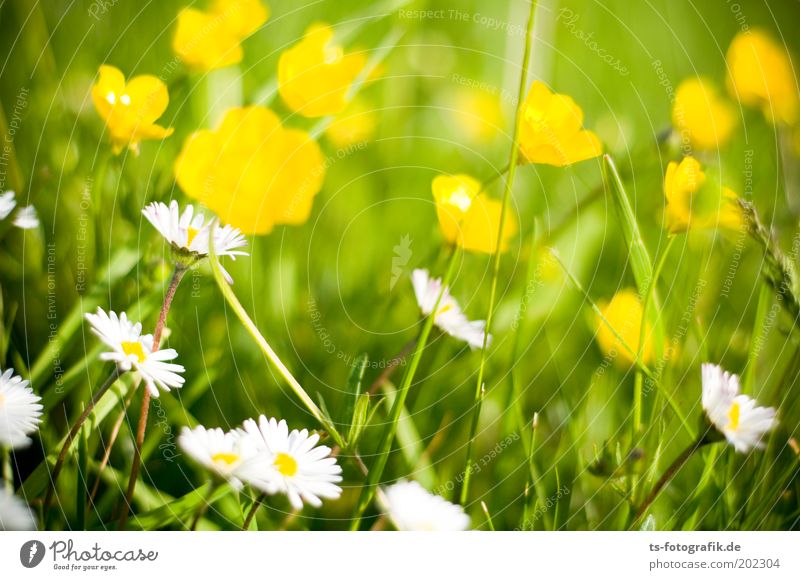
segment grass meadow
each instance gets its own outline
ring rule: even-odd
[[[0,529],[316,530],[469,529],[480,530],[794,530],[800,525],[800,382],[800,255],[800,98],[794,68],[800,43],[788,26],[799,16],[796,2],[768,2],[481,1],[89,0],[0,1],[0,191],[13,191],[0,208],[0,368],[30,383],[0,382],[0,460],[4,482]],[[198,223],[142,210],[174,201],[206,216]],[[98,309],[121,313],[142,328],[86,318]],[[292,435],[270,425],[244,422],[262,416],[285,421]],[[239,229],[226,241],[223,224]]]

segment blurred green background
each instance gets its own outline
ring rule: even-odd
[[[139,212],[147,201],[186,198],[173,182],[172,166],[184,140],[194,130],[215,125],[226,107],[262,99],[293,127],[312,128],[314,123],[291,113],[273,92],[278,55],[316,21],[328,21],[343,35],[348,50],[391,49],[356,101],[375,121],[368,140],[344,147],[320,135],[329,170],[308,223],[250,239],[251,256],[226,265],[236,281],[234,289],[266,337],[309,392],[337,411],[353,358],[365,351],[373,364],[365,378],[369,385],[419,331],[419,316],[408,276],[418,266],[442,276],[446,259],[429,185],[436,174],[465,172],[485,180],[507,164],[527,12],[525,1],[399,2],[324,1],[300,3],[271,0],[271,20],[244,43],[243,63],[205,76],[186,72],[170,50],[176,15],[187,2],[159,1],[79,2],[0,2],[0,88],[6,188],[37,206],[42,225],[37,232],[3,228],[0,240],[4,335],[0,363],[34,377],[33,390],[45,396],[45,418],[38,443],[17,455],[23,480],[56,444],[106,371],[93,354],[97,342],[74,314],[100,307],[126,311],[151,328],[169,271],[169,250]],[[539,412],[535,461],[545,495],[556,504],[533,522],[534,528],[615,529],[625,524],[617,482],[594,463],[600,447],[624,448],[634,378],[631,369],[607,362],[595,343],[593,315],[584,299],[545,256],[544,246],[554,246],[596,302],[634,283],[612,198],[602,194],[599,159],[568,168],[521,167],[512,197],[521,232],[502,261],[500,299],[476,454],[479,464],[468,509],[477,527],[485,522],[477,499],[486,501],[498,529],[522,526],[527,462],[516,409],[528,419]],[[576,100],[622,170],[650,255],[658,255],[664,247],[662,178],[665,166],[679,154],[660,138],[670,127],[670,94],[683,78],[702,73],[724,89],[727,44],[743,26],[762,27],[798,56],[797,2],[647,2],[541,1],[535,25],[532,76]],[[765,452],[742,457],[723,447],[706,450],[680,473],[655,506],[657,529],[796,529],[800,515],[797,456],[786,446],[798,423],[797,340],[783,311],[770,326],[756,324],[762,250],[735,234],[682,236],[666,266],[660,292],[667,336],[679,336],[678,356],[665,367],[662,382],[693,422],[700,417],[700,362],[712,361],[740,374],[756,337],[764,337],[750,391],[762,404],[778,406],[781,423]],[[143,481],[150,488],[177,498],[201,484],[203,474],[167,451],[182,424],[232,427],[259,413],[285,418],[293,428],[316,427],[226,308],[206,269],[185,280],[169,318],[169,342],[187,368],[185,389],[161,396],[164,424],[150,428]],[[408,398],[409,420],[383,479],[413,477],[450,499],[457,498],[479,356],[449,336],[434,335]],[[735,191],[751,198],[788,253],[798,225],[796,158],[758,111],[737,107],[739,127],[728,146],[703,158]],[[100,63],[117,65],[128,77],[149,72],[165,79],[172,100],[160,123],[176,129],[168,139],[143,143],[141,155],[114,157],[88,94]],[[488,257],[468,254],[461,263],[452,290],[472,320],[486,317],[491,275]],[[689,441],[668,410],[657,409],[648,425],[659,444],[645,450],[639,465],[659,473]],[[335,529],[345,528],[362,478],[345,460],[345,496],[292,520],[292,528]],[[120,498],[119,486],[108,478],[86,526],[99,528]],[[125,475],[132,452],[131,432],[125,427],[109,464]],[[211,526],[236,527],[236,508],[223,502],[207,515]],[[366,461],[377,442],[387,408],[384,403],[360,445]],[[281,524],[289,504],[275,498],[262,516],[264,528]],[[74,504],[65,502],[54,527],[77,526]],[[90,454],[102,456],[102,445],[90,439]],[[646,397],[646,419],[657,398]],[[501,196],[501,179],[489,192]],[[513,382],[522,399],[514,406]]]

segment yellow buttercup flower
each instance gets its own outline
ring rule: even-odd
[[[716,88],[710,80],[701,77],[685,79],[677,88],[672,111],[672,120],[674,128],[680,133],[682,138],[686,139],[693,148],[703,150],[717,149],[728,141],[736,124],[736,119],[733,107],[719,95]]]
[[[673,233],[685,232],[691,229],[706,229],[718,227],[732,229],[736,229],[742,225],[743,216],[737,202],[737,195],[731,190],[712,179],[708,179],[699,162],[691,156],[687,156],[680,163],[670,162],[667,168],[664,184],[664,191],[666,199],[666,220],[669,231]]]
[[[633,354],[628,350],[600,316],[596,316],[596,338],[600,348],[606,356],[613,357],[620,363],[633,364],[640,345],[643,308],[641,301],[637,293],[631,289],[622,289],[615,294],[609,302],[602,302],[597,305],[604,317],[631,350]],[[645,340],[642,350],[642,361],[645,365],[652,359],[651,325],[647,323],[645,331]]]
[[[287,105],[293,110],[307,117],[318,117],[336,114],[344,110],[347,104],[346,97],[352,83],[362,70],[366,62],[365,54],[345,54],[341,46],[333,44],[333,29],[324,23],[310,26],[301,41],[282,53],[279,60],[278,71],[279,93]]]
[[[436,204],[438,220],[444,237],[448,242],[458,244],[468,251],[491,253],[496,252],[501,209],[502,205],[500,201],[492,199],[480,191],[481,183],[469,175],[460,174],[451,176],[443,175],[437,176],[432,183],[432,191]],[[515,217],[509,211],[505,224],[500,251],[506,251],[510,240],[516,234],[518,227]]]
[[[601,155],[603,151],[599,138],[591,131],[582,129],[583,112],[570,96],[552,93],[545,84],[539,81],[534,81],[522,107],[522,115],[520,129],[520,151],[525,162],[553,165],[561,167]]]
[[[734,38],[728,50],[727,59],[729,73],[728,84],[731,94],[746,105],[760,107],[768,119],[775,123],[792,124],[797,121],[799,109],[797,87],[790,60],[785,47],[777,43],[764,31],[754,29],[739,34]]]
[[[338,116],[330,123],[325,131],[326,136],[338,149],[345,149],[356,144],[365,143],[372,139],[377,125],[376,112],[363,101],[359,100],[350,105],[344,113]]]
[[[138,154],[138,145],[140,141],[148,139],[164,139],[173,133],[173,128],[165,128],[154,123],[167,109],[169,101],[167,87],[160,79],[151,75],[142,75],[134,77],[127,82],[122,72],[114,66],[102,65],[99,70],[98,78],[91,92],[94,105],[98,113],[103,119],[111,137],[114,153],[119,154],[125,146]]]
[[[231,65],[241,61],[243,53],[240,43],[265,23],[269,16],[269,9],[258,0],[215,0],[208,12],[186,7],[178,15],[178,22],[173,41],[173,50],[184,63],[193,68],[206,71]]]
[[[218,130],[200,130],[187,139],[175,164],[175,173],[178,184],[191,197],[195,198],[215,212],[224,222],[247,233],[263,234],[269,232],[276,224],[299,224],[306,221],[310,213],[314,197],[321,188],[325,173],[325,165],[319,146],[305,131],[284,128],[276,114],[262,105],[227,110]]]

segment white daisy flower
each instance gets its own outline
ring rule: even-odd
[[[30,509],[21,499],[10,493],[4,488],[0,487],[0,531],[29,531],[37,529],[34,517]]]
[[[470,523],[470,518],[459,505],[453,504],[441,497],[430,493],[417,482],[403,480],[392,485],[385,489],[385,501],[389,515],[398,530],[405,531],[463,531],[469,529]]]
[[[341,468],[337,463],[335,457],[330,457],[331,449],[323,445],[315,447],[319,439],[319,435],[315,434],[310,435],[306,429],[289,431],[287,424],[284,420],[269,419],[262,415],[258,420],[250,419],[243,423],[242,435],[251,438],[262,457],[266,471],[265,477],[251,484],[268,494],[283,493],[287,495],[294,509],[301,509],[304,501],[315,507],[321,506],[322,502],[320,498],[337,499],[343,490],[335,483],[342,482]]]
[[[20,208],[15,215],[13,224],[21,229],[36,229],[39,225],[39,220],[34,206],[30,205],[25,207]]]
[[[178,438],[178,444],[189,457],[210,471],[215,475],[227,481],[237,489],[242,488],[243,482],[250,483],[257,473],[254,464],[254,460],[258,454],[256,447],[249,437],[242,437],[238,431],[224,432],[221,428],[207,429],[201,425],[191,429],[184,427]]]
[[[15,197],[15,192],[10,190],[0,194],[0,220],[6,219],[14,209],[17,203]]]
[[[179,354],[173,349],[161,349],[153,352],[153,338],[151,334],[141,335],[142,327],[141,323],[131,323],[124,312],[118,316],[112,311],[107,313],[98,307],[96,314],[87,313],[85,317],[89,322],[94,333],[113,350],[100,354],[101,359],[115,362],[120,370],[125,371],[133,369],[139,373],[154,398],[159,396],[158,386],[166,392],[173,388],[181,388],[185,379],[177,373],[182,373],[186,370],[182,365],[166,362],[175,359]]]
[[[720,366],[708,363],[702,365],[702,405],[709,419],[716,429],[723,434],[728,441],[739,452],[744,453],[753,448],[763,448],[762,436],[778,425],[775,408],[756,407],[756,401],[745,395],[740,394],[739,377],[724,371]]]
[[[15,448],[28,446],[32,442],[28,435],[36,431],[40,422],[43,408],[39,402],[41,398],[33,393],[32,389],[28,385],[28,381],[14,375],[13,369],[7,369],[0,377],[0,446]]]
[[[193,205],[187,205],[181,213],[177,201],[172,200],[169,206],[160,202],[155,202],[146,206],[142,212],[147,219],[169,243],[180,251],[192,253],[199,257],[207,257],[210,251],[209,242],[209,236],[213,222],[207,221],[203,214],[195,211]],[[218,257],[228,256],[235,260],[237,255],[248,256],[246,252],[237,249],[247,245],[246,239],[239,229],[228,225],[216,227],[214,234],[214,248]],[[233,281],[228,273],[223,269],[224,274],[229,283]]]
[[[446,333],[454,337],[467,342],[472,349],[478,349],[483,347],[485,328],[485,321],[470,321],[462,311],[458,303],[449,293],[449,289],[445,287],[436,313],[434,317],[434,324]],[[412,282],[417,301],[422,313],[427,316],[431,314],[438,298],[442,286],[441,279],[431,278],[427,270],[421,269],[415,269],[412,273]],[[491,334],[487,340],[487,347],[491,342]]]

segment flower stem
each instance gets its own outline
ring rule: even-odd
[[[648,496],[640,506],[631,525],[631,528],[635,527],[658,496],[662,490],[693,455],[697,451],[708,442],[703,433],[679,455],[665,472],[656,484]]]
[[[10,448],[4,446],[0,448],[0,460],[2,463],[2,477],[5,487],[9,494],[13,493],[13,473],[11,453]]]
[[[141,463],[141,449],[144,443],[151,396],[150,390],[145,383],[143,390],[142,405],[136,433],[136,441],[132,466],[124,503],[122,507],[122,511],[119,522],[119,529],[123,530],[126,525]],[[153,335],[153,353],[159,349],[161,338],[171,304],[181,281],[188,270],[186,266],[177,263],[164,299]]]
[[[445,290],[449,285],[452,279],[459,254],[458,249],[454,248],[438,295],[432,311],[427,317],[421,331],[410,363],[401,383],[390,411],[390,416],[383,433],[376,455],[375,461],[370,469],[351,523],[351,530],[358,530],[363,514],[375,495],[381,477],[389,456],[402,410],[434,323],[436,313]]]
[[[531,0],[525,38],[525,45],[518,92],[517,108],[514,125],[508,173],[505,185],[497,235],[497,244],[493,254],[492,277],[489,306],[486,323],[474,399],[474,406],[467,449],[464,479],[461,491],[460,502],[463,506],[468,499],[472,460],[472,450],[479,420],[481,410],[482,392],[484,388],[484,378],[487,356],[488,338],[491,331],[495,310],[495,306],[501,258],[501,250],[505,223],[507,218],[509,202],[516,172],[519,153],[519,136],[522,117],[522,105],[524,101],[530,62],[530,56],[533,37],[533,28],[536,5],[536,0]]]
[[[649,337],[647,335],[648,310],[655,292],[661,273],[677,236],[669,234],[667,243],[656,264],[652,277],[642,298],[642,318],[640,323],[639,338],[636,356],[638,360],[643,361],[644,348]],[[643,380],[644,376],[640,368],[636,368],[633,402],[633,411],[631,425],[631,450],[637,446],[641,430],[643,394]],[[634,473],[631,473],[631,496],[635,502],[638,480]],[[656,305],[655,321],[656,325],[660,316],[660,308]],[[633,461],[628,464],[633,466]]]
[[[103,457],[97,469],[96,479],[89,497],[89,501],[90,505],[94,505],[94,501],[102,479],[102,475],[110,459],[110,456],[119,434],[131,402],[136,391],[134,387],[124,401],[123,407],[113,425],[109,437]]]
[[[195,531],[199,522],[206,513],[211,504],[213,496],[220,484],[219,482],[215,480],[210,484],[206,495],[196,511],[191,523],[190,528],[191,531]]]
[[[216,282],[224,298],[259,347],[267,358],[283,377],[295,394],[314,417],[330,435],[337,445],[345,448],[345,441],[332,422],[314,402],[299,382],[292,374],[258,329],[224,278],[217,260],[213,243],[213,229],[210,236],[210,251],[209,255],[212,271]],[[212,227],[216,228],[216,224]]]
[[[255,499],[252,506],[248,512],[244,521],[241,529],[244,531],[248,530],[258,510],[262,504],[266,496],[266,493],[260,493]]]
[[[64,443],[58,456],[53,470],[51,476],[51,484],[48,489],[43,505],[45,514],[48,513],[52,498],[56,488],[56,484],[67,455],[75,438],[101,398],[118,379],[122,373],[117,366],[114,370],[94,394],[79,417],[76,421],[67,435]]]

